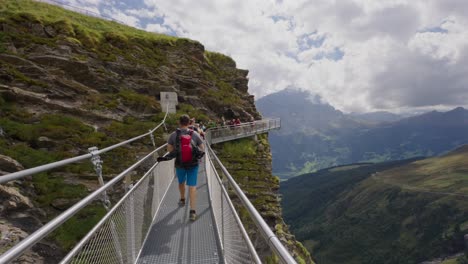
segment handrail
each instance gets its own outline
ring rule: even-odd
[[[54,162],[32,168],[0,176],[0,185],[10,181],[15,180],[34,174],[46,171],[66,165],[87,159],[91,158],[92,156],[101,154],[130,143],[135,141],[146,136],[151,135],[153,132],[164,124],[168,114],[168,104],[167,106],[166,113],[163,120],[154,128],[148,132],[130,139],[113,145],[102,149],[92,153],[85,154],[78,156]]]
[[[275,129],[279,129],[281,126],[281,118],[276,118],[274,119],[265,119],[247,123],[243,123],[239,125],[226,126],[215,128],[211,128],[206,131],[205,134],[206,139],[209,144],[214,144],[241,138],[251,136],[269,131]]]
[[[282,263],[293,264],[297,263],[284,246],[279,239],[273,232],[257,210],[255,208],[239,186],[221,162],[209,145],[207,143],[207,148],[210,154],[214,158],[232,186],[234,191],[240,199],[242,203],[246,208],[249,212],[254,222],[260,230],[262,235],[266,239],[273,250],[277,255],[280,259]]]
[[[269,118],[267,119],[263,119],[251,122],[246,122],[242,123],[239,125],[226,125],[218,127],[209,128],[208,130],[210,131],[214,131],[223,129],[232,128],[246,127],[250,126],[259,122],[262,122],[266,123],[270,121],[277,121],[281,119],[279,118]]]
[[[256,251],[240,218],[236,212],[236,210],[234,206],[224,185],[215,167],[213,162],[210,157],[210,153],[209,150],[205,156],[205,161],[206,171],[208,171],[208,165],[213,170],[216,181],[219,185],[224,196],[227,197],[227,203],[230,208],[234,213],[233,215],[235,220],[239,226],[240,231],[250,252],[253,262],[253,263],[260,264],[262,263]],[[210,197],[210,202],[213,203],[213,200],[211,188],[213,188],[211,185],[211,177],[208,180],[209,185],[208,186],[210,189],[209,193]],[[223,237],[218,232],[219,240],[223,243]],[[221,224],[216,221],[216,216],[215,218],[213,214],[216,226],[217,225]],[[224,253],[224,245],[221,243],[223,251]]]
[[[144,176],[140,178],[136,184],[126,193],[102,219],[90,230],[86,236],[82,238],[80,242],[62,259],[60,263],[63,264],[68,263],[82,248],[92,237],[96,233],[98,229],[102,227],[104,224],[112,215],[119,207],[120,205],[124,203],[129,196],[136,190],[138,186],[142,184],[143,180],[150,175],[150,173],[160,162],[156,162],[145,174]],[[167,146],[167,143],[156,150],[157,151],[162,149],[162,148]],[[165,156],[169,153],[167,153],[163,156]]]
[[[49,222],[43,226],[1,255],[0,256],[0,264],[7,263],[13,260],[19,256],[25,251],[35,244],[40,240],[60,226],[64,222],[70,218],[80,210],[86,206],[123,178],[155,153],[167,146],[167,142],[151,152],[143,158],[135,163],[101,187],[89,195],[84,198]]]

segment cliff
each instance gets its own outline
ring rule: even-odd
[[[82,15],[51,5],[25,0],[7,0],[0,3],[0,175],[85,153],[89,147],[94,146],[101,148],[143,133],[160,122],[164,114],[158,101],[160,92],[177,92],[179,102],[177,114],[169,115],[167,122],[169,131],[175,128],[178,114],[187,113],[202,121],[238,117],[245,121],[251,116],[259,120],[260,116],[255,107],[253,96],[248,93],[248,71],[239,69],[231,58],[217,53],[205,51],[203,45],[195,41],[150,33],[116,23]],[[97,188],[98,182],[90,162],[83,162],[1,186],[0,229],[2,239],[0,253]],[[21,263],[54,263],[84,235],[99,219],[105,212],[101,204],[96,202],[71,219],[62,227],[20,259]],[[102,155],[106,181],[135,161],[152,147],[148,139]],[[282,221],[280,212],[276,207],[276,220],[271,222],[273,228]],[[156,133],[156,143],[162,145],[164,130]],[[120,188],[110,193],[114,202],[122,192]],[[271,159],[259,165],[271,171]],[[258,196],[276,200],[278,196],[274,193]]]

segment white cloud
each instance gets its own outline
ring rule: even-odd
[[[119,10],[114,7],[109,9],[104,9],[102,13],[107,16],[118,21],[131,26],[133,27],[140,28],[140,24],[139,22],[140,20],[135,16],[129,15],[120,10]]]
[[[163,26],[159,24],[148,24],[145,29],[147,31],[159,33],[166,34],[170,33],[170,29],[167,27]]]
[[[151,9],[129,9],[125,11],[126,14],[131,15],[135,17],[141,18],[152,19],[161,18],[164,16],[158,11],[160,10],[155,9],[149,10]]]
[[[198,40],[205,45],[206,49],[229,54],[235,59],[239,67],[249,69],[250,91],[258,97],[292,86],[306,89],[318,94],[339,109],[346,111],[356,111],[386,109],[398,111],[415,109],[444,108],[460,105],[467,105],[468,94],[466,73],[468,69],[468,0],[342,0],[338,1],[320,0],[255,0],[249,1],[227,0],[201,0],[197,1],[181,0],[140,0],[137,9],[130,4],[127,10],[110,9],[109,15],[135,26],[143,25],[148,31],[161,32],[173,32],[180,36]],[[77,1],[88,1],[89,6],[102,6],[103,0],[72,0]],[[142,25],[141,19],[156,21]]]

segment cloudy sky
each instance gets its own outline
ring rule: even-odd
[[[79,6],[122,21],[130,25],[150,31],[186,37],[200,41],[207,50],[222,52],[233,57],[240,68],[249,69],[249,90],[259,98],[290,86],[310,91],[321,96],[323,100],[346,112],[355,111],[390,110],[395,112],[434,109],[446,109],[458,106],[468,106],[468,0],[199,0],[195,1],[183,0],[61,0],[72,5]]]

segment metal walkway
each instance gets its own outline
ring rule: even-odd
[[[178,182],[176,177],[172,182],[166,195],[162,202],[158,213],[145,242],[137,262],[139,264],[159,263],[176,264],[204,263],[209,264],[223,263],[217,237],[209,198],[208,187],[204,164],[200,164],[199,169],[197,188],[197,198],[196,209],[198,217],[196,221],[192,222],[188,219],[189,215],[189,199],[183,208],[178,205],[179,197]]]

